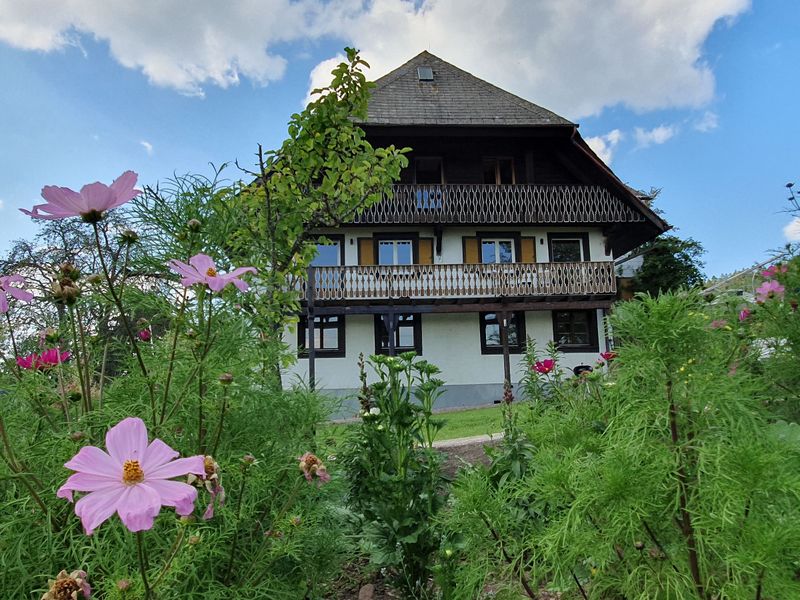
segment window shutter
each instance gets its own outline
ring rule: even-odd
[[[520,258],[519,262],[526,263],[536,263],[536,256],[535,237],[523,237],[520,239],[521,247]]]
[[[375,256],[373,238],[358,238],[358,261],[359,265],[376,265]]]
[[[462,237],[463,249],[463,259],[465,264],[479,264],[480,262],[479,241],[477,237]]]
[[[428,265],[433,264],[434,261],[433,238],[420,238],[418,242],[419,246],[418,248],[419,254],[418,263],[422,265]]]

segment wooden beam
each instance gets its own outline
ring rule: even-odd
[[[314,315],[331,315],[384,314],[388,312],[416,314],[447,313],[466,313],[512,311],[578,310],[601,309],[606,309],[611,307],[615,300],[611,299],[602,300],[558,301],[548,301],[494,302],[463,304],[377,305],[315,306]]]

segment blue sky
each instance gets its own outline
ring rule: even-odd
[[[425,49],[463,68],[580,123],[582,133],[624,181],[641,189],[662,188],[657,205],[682,236],[692,236],[706,246],[707,275],[717,275],[760,261],[786,242],[785,182],[800,178],[800,126],[796,108],[800,102],[798,4],[795,0],[703,0],[656,0],[644,8],[624,0],[609,0],[602,15],[581,0],[497,1],[416,0],[236,0],[223,6],[211,0],[197,0],[168,7],[151,0],[132,5],[116,0],[65,0],[57,2],[0,0],[0,174],[0,251],[14,238],[33,234],[36,226],[16,209],[36,204],[42,185],[56,184],[76,188],[95,180],[108,182],[128,168],[140,173],[140,183],[154,183],[175,173],[210,172],[209,164],[237,160],[250,165],[258,142],[273,148],[281,143],[290,114],[300,109],[311,82],[320,83],[344,45],[360,46],[376,77]]]

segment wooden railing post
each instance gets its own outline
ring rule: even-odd
[[[315,331],[315,326],[314,305],[316,285],[316,274],[314,266],[308,266],[308,277],[306,289],[307,313],[308,352],[309,366],[309,387],[313,392],[315,388],[315,360],[316,354]]]

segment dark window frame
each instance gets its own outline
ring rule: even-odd
[[[328,244],[323,244],[319,241],[324,238],[333,241],[338,242],[340,251],[339,253],[340,261],[339,265],[335,266],[345,266],[345,235],[341,234],[318,234],[316,244],[319,245],[330,245]]]
[[[478,248],[479,258],[482,262],[482,244],[484,240],[488,240],[509,239],[513,241],[514,247],[514,263],[519,262],[521,251],[521,233],[518,231],[508,231],[504,232],[500,231],[479,231],[475,233],[478,240]],[[497,263],[481,263],[479,264],[499,264]],[[514,264],[512,263],[504,263],[507,264]]]
[[[373,234],[373,250],[376,265],[380,265],[380,254],[379,250],[381,241],[405,241],[407,240],[412,242],[412,265],[419,265],[419,233],[398,232],[400,233],[387,232],[389,233],[377,233]],[[407,265],[394,265],[397,266],[409,266]]]
[[[512,179],[511,184],[517,184],[516,167],[516,161],[514,156],[506,155],[498,155],[496,156],[482,156],[482,167],[485,168],[485,164],[490,161],[494,161],[495,177],[494,183],[487,184],[484,182],[485,185],[509,185],[499,183],[498,180],[500,177],[500,161],[509,161],[511,166],[511,175]]]
[[[583,260],[580,262],[586,262],[591,261],[589,238],[589,232],[548,232],[547,236],[548,242],[548,260],[551,262],[556,262],[552,260],[553,254],[553,240],[580,240],[582,244]]]
[[[599,344],[598,327],[596,310],[552,310],[552,326],[553,340],[557,345],[559,351],[565,353],[594,353],[599,352]],[[580,345],[572,344],[558,344],[558,336],[557,329],[559,313],[566,313],[575,314],[582,313],[587,315],[587,322],[589,341],[587,344]]]
[[[426,155],[424,156],[415,156],[410,161],[410,166],[413,165],[412,174],[412,183],[422,185],[442,185],[446,183],[445,172],[444,157],[440,155],[432,155],[430,156]],[[417,162],[423,160],[439,160],[440,181],[435,183],[419,183],[417,180]]]
[[[411,316],[413,320],[412,327],[413,329],[414,347],[399,346],[395,345],[395,354],[399,354],[403,352],[414,351],[418,356],[422,356],[422,334],[421,313],[397,313],[397,317],[406,316]],[[385,329],[383,321],[383,315],[377,314],[374,317],[374,338],[375,354],[388,355],[389,351],[388,345],[384,349],[381,345],[381,337],[382,333]],[[396,337],[399,327],[399,320],[398,326],[395,330]]]
[[[479,313],[479,331],[482,355],[488,355],[503,354],[503,349],[502,344],[496,346],[487,344],[486,333],[486,326],[495,322],[499,325],[499,313],[485,312]],[[522,354],[525,350],[527,337],[526,332],[525,315],[525,311],[509,311],[509,315],[517,321],[517,344],[509,344],[509,354]],[[490,321],[487,315],[494,315],[495,317]]]
[[[315,317],[315,330],[320,329],[338,329],[337,339],[339,343],[337,349],[315,349],[315,358],[341,358],[346,356],[346,338],[345,315],[321,315]],[[308,315],[302,315],[298,321],[297,330],[297,341],[298,357],[303,358],[308,358],[309,354],[309,350],[305,346],[305,342],[308,326]],[[336,327],[321,326],[321,324],[316,322],[318,319],[322,321],[333,317],[338,319]]]

